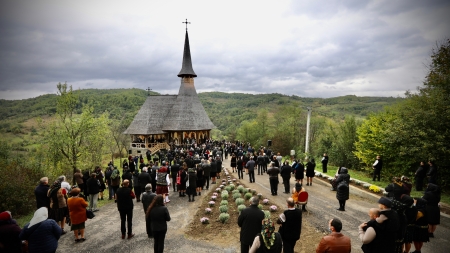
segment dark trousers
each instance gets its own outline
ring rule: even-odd
[[[278,179],[279,178],[271,178],[273,177],[269,178],[270,186],[272,195],[276,195],[277,194],[278,182],[279,184]]]
[[[243,169],[237,169],[238,174],[238,178],[241,179],[243,179]]]
[[[296,242],[295,240],[283,240],[283,252],[286,253],[294,253],[294,249]]]
[[[208,174],[206,175],[205,173],[204,178],[205,176],[205,181],[206,189],[209,189],[210,179],[210,174]]]
[[[283,178],[283,183],[285,190],[284,192],[287,193],[291,192],[290,191],[290,187],[289,182],[290,178]]]
[[[153,179],[151,180],[152,190],[154,194],[156,191],[156,179],[151,178]]]
[[[267,170],[267,165],[265,162],[263,165],[263,172],[265,172],[266,174]]]
[[[424,179],[422,178],[415,178],[415,185],[416,191],[422,191],[423,189],[423,183]]]
[[[345,206],[346,200],[339,200],[340,207],[341,209],[345,209]]]
[[[131,235],[132,233],[132,225],[133,209],[128,209],[130,210],[119,210],[121,221],[121,231],[122,235],[125,235],[128,228],[128,235]],[[127,222],[127,228],[126,230],[125,222]]]
[[[248,253],[251,245],[249,245],[243,244],[241,241],[241,253]]]
[[[117,191],[119,187],[120,186],[112,186],[113,192],[113,198],[114,196]]]
[[[380,181],[380,177],[381,171],[377,169],[376,168],[373,172],[373,179],[371,180],[376,181],[376,179],[377,177],[379,182]]]
[[[176,179],[177,175],[176,173],[175,176],[172,176],[172,180],[173,190],[174,192],[178,190],[176,188],[177,186]]]
[[[327,173],[327,164],[323,164],[323,173]]]
[[[162,230],[164,231],[153,231],[154,243],[154,252],[161,253],[164,251],[164,243],[167,230]]]
[[[141,188],[139,185],[138,187],[134,187],[134,189],[136,197],[137,200],[140,201],[140,197],[142,192],[141,189]]]
[[[249,177],[250,182],[255,182],[255,179],[254,170],[252,171],[248,171]]]
[[[258,165],[258,175],[259,175],[264,173],[263,166],[264,165]]]

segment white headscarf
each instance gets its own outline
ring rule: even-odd
[[[48,219],[48,209],[45,207],[41,207],[35,212],[33,217],[30,222],[28,228],[32,227],[32,226],[37,224],[47,219]]]

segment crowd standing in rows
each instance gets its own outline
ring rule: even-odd
[[[156,154],[146,153],[147,163],[141,155],[124,159],[121,165],[123,170],[122,176],[116,166],[111,162],[104,172],[97,166],[92,173],[76,169],[73,177],[76,184],[72,188],[63,175],[50,185],[47,177],[42,178],[35,191],[37,209],[31,221],[22,229],[18,228],[9,212],[0,212],[0,229],[7,228],[14,232],[8,241],[12,248],[20,247],[20,240],[28,240],[29,252],[55,252],[60,236],[66,234],[65,223],[70,224],[76,243],[85,241],[85,223],[90,213],[85,211],[98,212],[97,201],[102,200],[104,191],[108,190],[109,200],[114,199],[117,205],[121,222],[120,228],[122,239],[134,237],[132,226],[134,201],[142,203],[145,216],[147,236],[154,239],[154,252],[163,252],[165,236],[167,232],[167,222],[171,220],[169,212],[166,206],[169,202],[169,191],[178,192],[178,197],[184,198],[188,194],[188,201],[192,202],[220,178],[224,158],[231,157],[229,165],[233,173],[237,172],[238,178],[243,180],[246,174],[249,183],[255,183],[255,169],[259,175],[268,174],[271,195],[278,195],[279,174],[282,178],[284,193],[292,195],[286,200],[286,209],[276,222],[281,224],[279,231],[275,232],[274,222],[269,219],[264,219],[264,213],[258,208],[259,198],[251,198],[251,205],[240,213],[238,224],[241,228],[240,240],[242,252],[293,252],[296,242],[300,239],[302,219],[302,211],[306,211],[306,203],[299,205],[300,194],[307,191],[302,185],[306,173],[306,186],[312,186],[316,165],[314,159],[306,159],[304,164],[301,160],[283,161],[280,153],[275,154],[268,148],[262,147],[255,149],[248,143],[214,143],[210,141],[198,146],[195,142],[184,148],[173,148],[166,153],[160,152]],[[416,189],[421,191],[424,179],[428,177],[428,185],[422,198],[410,198],[412,184],[407,177],[397,178],[385,188],[389,195],[378,200],[378,208],[369,209],[369,220],[358,227],[363,252],[409,252],[413,243],[416,252],[420,252],[422,245],[432,237],[440,220],[439,204],[440,200],[440,189],[437,185],[437,166],[430,160],[430,169],[427,174],[423,161],[415,174]],[[330,234],[322,238],[315,252],[351,252],[351,239],[342,234],[342,222],[336,217],[328,221]],[[336,190],[336,197],[339,203],[338,211],[345,211],[345,205],[349,197],[349,186],[350,176],[346,167],[340,167],[332,183],[332,190]],[[379,155],[373,165],[373,180],[380,178],[383,163]],[[325,152],[321,161],[323,171],[327,173],[328,156]],[[294,175],[296,183],[291,190],[290,175]]]

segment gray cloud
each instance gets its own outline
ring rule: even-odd
[[[177,93],[180,81],[176,75],[181,67],[184,33],[181,22],[189,12],[196,20],[189,29],[193,67],[197,74],[196,85],[198,91],[214,91],[259,93],[270,92],[316,97],[326,97],[350,94],[369,96],[397,96],[421,84],[425,73],[423,64],[428,58],[435,41],[450,35],[448,12],[450,5],[447,1],[332,1],[283,1],[276,5],[264,1],[234,2],[215,4],[208,2],[189,4],[179,1],[180,11],[163,4],[141,2],[137,5],[99,1],[93,3],[48,1],[25,3],[13,1],[2,1],[0,8],[0,98],[17,98],[22,90],[23,98],[44,93],[54,93],[58,82],[67,82],[77,88],[150,88],[161,93]],[[206,13],[201,8],[214,8],[218,12]],[[233,8],[240,3],[241,9]]]

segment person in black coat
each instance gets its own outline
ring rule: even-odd
[[[302,222],[302,210],[295,208],[295,204],[293,198],[287,198],[287,204],[288,210],[285,210],[276,223],[281,224],[279,231],[282,238],[283,244],[283,253],[293,253],[296,241],[300,239]]]
[[[337,185],[336,198],[338,199],[340,206],[337,210],[341,211],[345,211],[345,204],[347,199],[348,201],[349,197],[349,190],[350,176],[347,169],[348,168],[342,167],[340,173],[336,179],[336,187]]]
[[[171,166],[170,167],[170,172],[172,180],[173,190],[175,192],[177,191],[176,187],[177,185],[176,180],[178,173],[180,169],[180,165],[178,160],[176,159],[173,165]],[[180,195],[181,197],[181,194]]]
[[[149,207],[153,201],[156,196],[156,194],[152,192],[152,188],[151,184],[147,184],[145,187],[145,191],[142,195],[142,201],[144,212],[145,215],[147,212]],[[151,220],[147,219],[149,220],[146,219],[146,231],[149,239],[153,237],[153,234],[151,228]]]
[[[310,160],[312,161],[307,161],[306,168],[307,186],[312,186],[312,180],[315,175],[315,166],[316,168],[315,160],[313,159]]]
[[[376,160],[373,165],[373,181],[377,181],[376,180],[377,177],[379,182],[380,181],[381,169],[382,171],[383,164],[382,160],[380,156],[377,156]]]
[[[327,154],[325,153],[324,152],[323,157],[321,161],[323,170],[323,173],[327,173],[327,166],[329,158]]]
[[[251,205],[243,210],[240,214],[238,218],[238,224],[241,228],[240,235],[241,249],[241,253],[248,253],[251,246],[257,234],[261,231],[261,227],[262,221],[265,216],[263,211],[258,208],[259,200],[257,197],[252,197],[250,200]]]
[[[428,226],[429,237],[434,237],[434,233],[438,224],[440,224],[440,212],[439,203],[441,199],[441,192],[440,188],[436,185],[432,183],[429,183],[423,197],[427,202],[426,207]]]
[[[128,187],[131,189],[133,189],[133,176],[131,170],[127,169],[124,169],[124,172],[122,176],[122,181],[127,180],[129,180],[130,183]]]
[[[415,185],[416,191],[422,191],[423,189],[423,182],[426,176],[425,162],[421,161],[419,166],[415,173]]]
[[[189,198],[189,202],[194,202],[196,194],[197,182],[197,174],[195,169],[193,168],[189,168],[188,171],[188,182],[189,186],[187,188],[187,193]],[[192,196],[192,201],[191,198],[191,194]]]
[[[243,161],[241,157],[238,157],[237,160],[236,164],[237,168],[237,171],[239,179],[243,179],[243,170],[244,166],[243,165]]]
[[[167,231],[167,221],[171,221],[171,218],[168,210],[164,204],[163,196],[157,195],[152,203],[149,207],[146,216],[146,222],[149,221],[151,222],[151,229],[153,234],[154,240],[154,251],[152,252],[158,253],[162,253],[164,250],[164,244],[165,238]]]
[[[115,198],[117,201],[117,207],[119,211],[120,215],[121,223],[121,227],[122,239],[125,239],[125,235],[128,229],[128,239],[132,238],[134,235],[132,232],[132,227],[133,209],[134,207],[133,200],[135,197],[134,193],[129,187],[129,180],[124,180],[121,188],[119,188],[115,194]],[[127,227],[124,225],[127,221]]]
[[[437,185],[437,179],[438,175],[437,166],[436,167],[435,162],[430,160],[428,163],[429,165],[429,170],[427,174],[428,179],[428,183],[431,183]]]
[[[281,168],[280,174],[283,180],[283,184],[285,189],[284,192],[284,193],[289,194],[290,192],[290,182],[289,182],[291,175],[292,171],[292,167],[290,166],[288,161],[285,161],[283,166]]]
[[[44,177],[40,179],[40,184],[36,187],[34,192],[35,194],[36,199],[36,203],[37,209],[42,208],[40,207],[45,207],[49,208],[50,206],[50,199],[47,195],[48,192],[50,187],[48,184],[48,177]]]
[[[100,191],[100,183],[98,179],[96,177],[96,173],[92,173],[90,178],[86,181],[88,182],[86,183],[89,195],[89,205],[88,210],[94,211],[94,212],[98,211],[97,207],[98,195]]]
[[[151,183],[151,178],[149,173],[147,172],[148,168],[146,167],[144,167],[142,173],[141,172],[138,178],[139,184],[141,188],[141,192],[145,192],[145,186],[150,183]],[[153,185],[152,186],[153,188]]]

